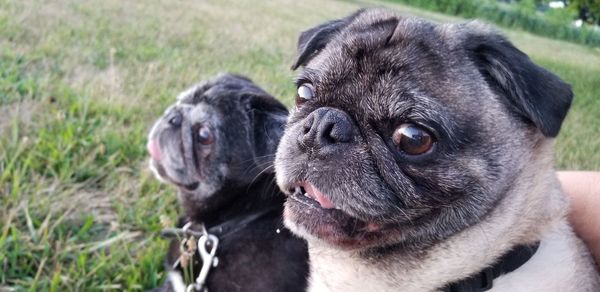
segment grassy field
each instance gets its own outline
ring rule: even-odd
[[[455,21],[459,19],[382,2],[328,1],[157,1],[0,0],[0,290],[62,291],[81,290],[140,290],[158,285],[164,276],[161,262],[167,243],[156,236],[159,230],[177,217],[178,206],[172,189],[157,183],[146,169],[145,135],[151,123],[183,88],[221,71],[229,71],[246,74],[290,106],[294,91],[291,81],[293,73],[289,71],[298,32],[324,20],[343,16],[361,6],[386,5],[405,12],[441,21]],[[537,61],[573,84],[576,94],[575,103],[557,143],[557,167],[600,170],[600,50],[546,39],[510,30],[507,35]]]

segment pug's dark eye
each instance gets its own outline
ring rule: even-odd
[[[296,104],[299,105],[303,103],[308,100],[312,99],[314,96],[314,86],[309,83],[305,83],[298,87],[296,100]]]
[[[182,118],[181,114],[177,114],[175,115],[169,119],[169,124],[171,124],[173,126],[180,126],[182,122]]]
[[[407,123],[399,126],[394,132],[392,138],[393,142],[397,145],[400,150],[410,155],[416,155],[423,154],[427,152],[432,148],[434,143],[434,139],[432,135],[426,130],[414,124]]]
[[[212,133],[212,132],[208,126],[202,125],[198,130],[197,138],[199,143],[204,145],[208,145],[213,143],[214,141],[214,137]]]

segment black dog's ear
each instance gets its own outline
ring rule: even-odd
[[[344,18],[327,22],[305,31],[300,34],[297,46],[297,56],[295,61],[291,67],[292,70],[294,70],[303,65],[304,65],[313,58],[318,51],[324,48],[331,39],[334,36],[342,29],[346,26],[358,15],[364,12],[366,10],[362,9],[349,16]]]
[[[286,107],[274,98],[266,94],[257,94],[254,93],[245,95],[247,108],[251,122],[251,141],[253,142],[254,162],[261,169],[272,164],[276,150],[283,133],[287,119],[288,112]]]
[[[517,113],[533,123],[546,137],[556,137],[571,104],[573,97],[571,86],[552,73],[533,63],[526,54],[520,51],[501,35],[497,33],[484,32],[486,33],[474,33],[468,36],[465,43],[472,59],[490,86],[507,99]]]

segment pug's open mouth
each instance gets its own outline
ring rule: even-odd
[[[335,205],[321,192],[309,182],[299,182],[291,191],[293,198],[298,199],[304,201],[308,201],[309,204],[318,204],[318,206],[324,209],[336,209]]]
[[[334,204],[329,198],[310,182],[306,181],[295,183],[289,190],[289,198],[287,201],[284,216],[288,224],[293,224],[305,230],[312,235],[331,244],[349,249],[361,247],[369,246],[376,242],[384,231],[388,229],[385,225],[366,221],[353,217]]]

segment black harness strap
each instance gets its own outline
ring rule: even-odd
[[[279,205],[274,207],[265,209],[260,211],[249,214],[245,214],[235,217],[220,224],[208,228],[208,233],[215,235],[220,239],[243,229],[251,223],[276,210],[280,209]]]
[[[244,228],[253,222],[274,211],[278,210],[281,207],[273,207],[271,208],[267,208],[253,213],[240,215],[207,229],[207,232],[220,238],[236,232]],[[192,222],[191,227],[185,231],[181,228],[166,228],[161,231],[161,237],[166,238],[181,238],[185,236],[193,236],[198,238],[204,234],[201,230],[197,230],[198,224],[192,221],[187,221],[186,223]]]
[[[493,280],[504,274],[509,273],[517,269],[527,262],[534,255],[538,249],[540,242],[529,245],[521,245],[514,248],[499,258],[497,262],[491,266],[468,278],[457,281],[448,285],[443,288],[443,292],[476,292],[487,291],[493,287]]]

